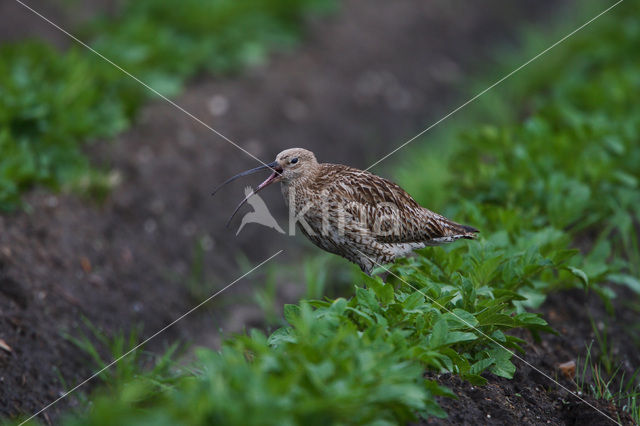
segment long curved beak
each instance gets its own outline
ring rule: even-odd
[[[274,161],[274,162],[254,168],[240,173],[228,179],[214,189],[211,195],[215,195],[222,187],[235,180],[241,177],[256,173],[263,170],[270,169],[276,171],[279,167],[278,161]]]
[[[266,169],[270,169],[273,171],[271,175],[254,190],[244,198],[236,208],[231,216],[225,225],[228,227],[233,218],[242,206],[254,195],[264,188],[271,184],[279,181],[282,173],[282,169],[277,161],[245,171],[230,178],[215,189],[212,195],[216,193],[221,187],[231,182],[240,177],[255,173]]]

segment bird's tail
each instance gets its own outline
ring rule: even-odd
[[[471,226],[465,225],[458,225],[463,231],[463,238],[469,239],[473,239],[477,238],[477,234],[479,233],[479,230]]]
[[[458,238],[471,239],[476,239],[479,232],[479,230],[471,226],[459,224],[454,222],[450,222],[451,227],[448,231],[455,235],[456,239]]]

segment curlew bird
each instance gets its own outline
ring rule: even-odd
[[[419,205],[408,193],[395,183],[365,171],[338,164],[318,163],[313,152],[300,148],[291,148],[279,153],[274,162],[240,173],[227,180],[215,190],[240,177],[271,168],[272,174],[243,200],[229,220],[251,196],[273,183],[280,182],[285,202],[289,208],[290,230],[293,235],[295,225],[318,247],[343,257],[358,265],[365,273],[370,274],[375,265],[389,263],[420,248],[451,242],[461,238],[474,239],[478,230],[472,227],[456,223]]]

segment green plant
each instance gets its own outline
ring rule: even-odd
[[[589,247],[580,247],[587,255],[575,255],[566,268],[576,274],[587,288],[600,294],[607,304],[614,295],[610,287],[600,284],[608,281],[626,285],[639,293],[637,223],[640,213],[640,150],[637,145],[640,134],[640,111],[633,95],[640,87],[636,71],[640,64],[637,57],[630,57],[628,53],[639,39],[635,5],[621,4],[619,9],[612,12],[618,21],[615,30],[608,15],[587,32],[572,37],[546,58],[544,65],[531,65],[519,78],[507,81],[501,89],[505,94],[491,94],[482,101],[494,111],[505,112],[505,116],[483,112],[483,122],[492,122],[465,129],[461,141],[458,130],[440,133],[441,147],[415,147],[406,159],[407,165],[398,175],[402,184],[420,199],[438,201],[450,215],[476,224],[490,240],[495,232],[506,231],[510,241],[515,231],[559,233],[565,237],[567,245],[576,238],[589,239]],[[434,170],[422,179],[412,179],[410,170]],[[524,104],[524,111],[512,106]],[[431,150],[436,152],[438,165]]]
[[[185,282],[190,296],[195,302],[200,302],[213,294],[216,289],[215,283],[205,274],[205,267],[206,241],[208,237],[204,236],[195,239],[191,263],[188,276]]]
[[[74,50],[62,56],[51,48],[35,43],[28,43],[16,46],[7,45],[0,48],[0,153],[0,209],[6,210],[17,203],[21,191],[36,183],[44,184],[57,188],[64,184],[78,181],[80,177],[90,176],[88,162],[80,150],[81,142],[88,142],[101,138],[108,138],[123,130],[128,124],[129,118],[125,113],[123,103],[115,95],[96,91],[94,87],[109,84],[110,80],[93,60]]]
[[[634,96],[640,84],[635,47],[640,39],[639,8],[636,3],[626,3],[562,46],[562,58],[532,83],[520,82],[499,103],[503,112],[515,101],[527,106],[524,117],[512,116],[490,125],[478,123],[462,135],[444,134],[445,147],[413,147],[408,165],[412,182],[402,181],[418,199],[434,198],[445,213],[481,229],[481,239],[440,248],[428,248],[389,267],[387,279],[362,275],[354,280],[354,291],[342,297],[305,301],[283,307],[286,325],[267,336],[258,330],[226,340],[220,351],[199,350],[199,363],[193,374],[183,375],[168,390],[149,387],[127,391],[128,384],[96,398],[89,413],[74,418],[70,423],[133,422],[258,424],[339,423],[387,424],[411,421],[420,416],[445,416],[434,396],[454,396],[449,390],[423,377],[424,369],[455,373],[475,384],[485,384],[488,372],[508,379],[515,373],[512,351],[523,351],[523,340],[509,334],[515,328],[524,328],[534,334],[552,331],[541,317],[533,312],[551,291],[577,287],[597,292],[607,304],[615,295],[608,281],[636,288],[634,260],[637,244],[626,235],[635,232],[639,198],[640,116]],[[616,392],[599,365],[590,370],[594,395],[623,404],[638,414],[635,376]],[[581,386],[585,386],[586,365],[592,366],[590,357],[583,368]],[[333,284],[324,280],[312,285],[317,289]],[[443,157],[429,161],[434,148]]]
[[[598,399],[614,402],[617,405],[624,411],[628,412],[636,423],[640,423],[640,384],[637,379],[640,373],[640,369],[636,370],[627,380],[625,374],[620,372],[619,367],[610,373],[602,371],[607,367],[602,367],[599,362],[595,362],[592,358],[592,349],[593,341],[586,348],[586,353],[584,361],[578,359],[577,366],[577,370],[579,374],[576,375],[575,382],[578,392],[582,394],[587,393]]]
[[[599,350],[598,363],[604,368],[605,372],[608,376],[614,375],[614,370],[615,360],[614,349],[609,338],[608,325],[603,323],[602,329],[596,324],[592,318],[590,318],[592,329],[595,335]]]
[[[91,334],[82,334],[75,336],[65,332],[63,336],[89,356],[94,366],[100,373],[98,377],[112,390],[117,389],[123,385],[139,378],[151,379],[160,383],[169,383],[174,373],[170,370],[174,365],[173,359],[177,353],[178,344],[174,344],[170,347],[160,356],[140,349],[133,350],[140,344],[142,326],[134,327],[127,332],[119,332],[112,336],[108,336],[83,316],[82,322]],[[119,360],[111,366],[113,360]]]
[[[113,66],[87,50],[76,48],[61,52],[42,43],[22,42],[0,47],[0,211],[10,210],[19,205],[21,193],[35,185],[45,185],[56,190],[68,188],[102,197],[111,188],[110,178],[91,169],[82,149],[86,143],[111,138],[128,127],[144,102],[153,96],[151,92]],[[172,96],[179,92],[186,79],[203,70],[218,74],[232,72],[262,61],[270,50],[291,46],[300,36],[305,15],[311,12],[330,9],[334,2],[329,0],[221,0],[210,2],[192,0],[170,3],[157,0],[123,1],[117,17],[103,17],[86,25],[81,38],[88,41],[93,48],[165,96]]]
[[[265,315],[267,324],[272,325],[282,325],[282,321],[276,307],[277,303],[278,288],[283,285],[294,285],[300,287],[300,294],[303,294],[305,299],[316,299],[328,294],[333,294],[343,292],[345,288],[349,288],[352,282],[360,273],[359,269],[346,267],[340,260],[325,252],[311,258],[305,258],[301,264],[292,265],[286,269],[278,266],[267,266],[266,277],[263,284],[254,293],[254,299]],[[243,258],[242,266],[249,270],[251,265]]]
[[[276,308],[277,302],[278,278],[282,278],[279,270],[269,265],[263,285],[254,292],[254,299],[256,303],[260,308],[265,318],[266,323],[269,325],[279,324],[281,320]]]

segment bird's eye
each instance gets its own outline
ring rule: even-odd
[[[298,162],[298,158],[296,156],[294,159],[293,157],[290,161],[291,164],[296,164]]]

